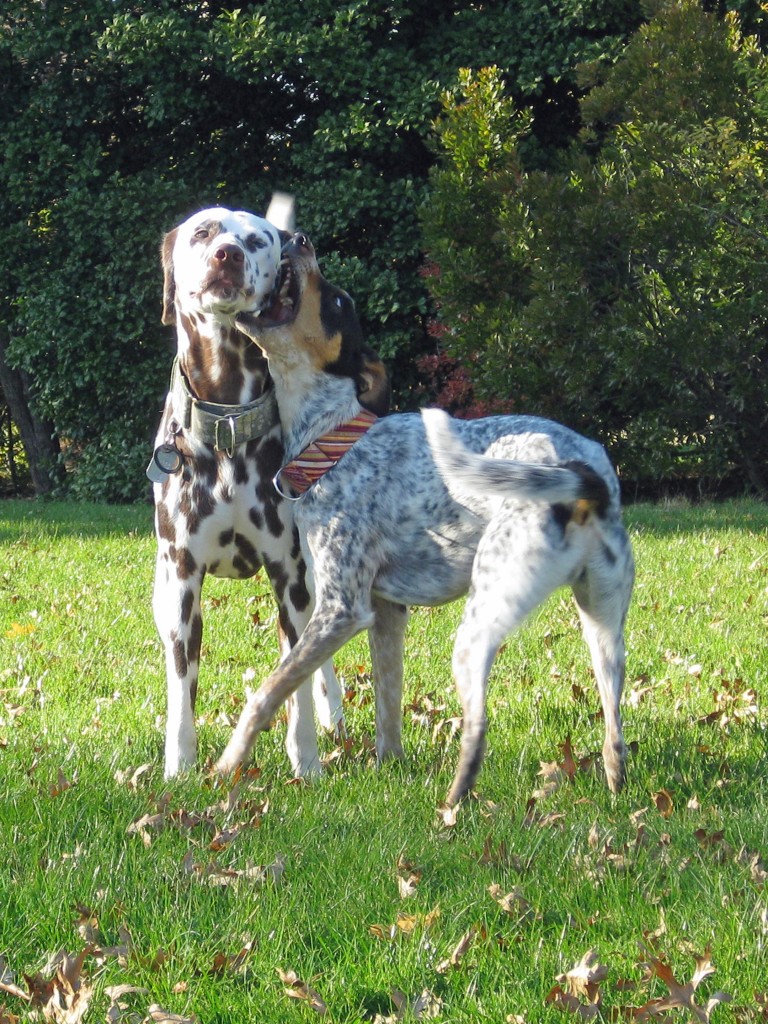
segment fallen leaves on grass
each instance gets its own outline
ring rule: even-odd
[[[566,783],[572,783],[578,775],[592,773],[598,756],[593,753],[579,757],[574,752],[570,736],[558,747],[561,756],[560,760],[549,762],[540,762],[540,770],[538,774],[542,779],[541,785],[536,788],[526,804],[526,809],[522,827],[531,828],[561,827],[564,821],[565,813],[556,811],[541,811],[538,806],[540,802],[547,800]]]
[[[694,955],[696,967],[691,980],[686,983],[680,983],[662,954],[655,955],[646,947],[640,944],[646,958],[639,965],[643,971],[643,981],[637,985],[622,979],[615,982],[612,989],[622,992],[648,984],[656,978],[666,986],[669,994],[649,999],[638,1006],[610,1006],[610,1016],[614,1019],[623,1019],[639,1022],[656,1019],[667,1021],[669,1012],[677,1009],[686,1011],[703,1024],[709,1024],[712,1011],[722,1003],[731,1001],[730,995],[721,991],[714,992],[706,1002],[697,1002],[695,997],[699,984],[715,972],[708,949],[701,955]],[[608,976],[608,967],[599,963],[596,952],[590,949],[573,968],[557,977],[557,983],[547,995],[545,1002],[565,1012],[575,1013],[584,1020],[591,1020],[603,1012],[603,986]]]
[[[516,888],[509,892],[505,892],[498,884],[491,884],[488,888],[488,892],[502,910],[518,924],[527,923],[536,919],[536,913],[520,889]]]
[[[402,1021],[411,1019],[418,1020],[433,1019],[438,1017],[442,1014],[443,1006],[442,1000],[428,989],[423,989],[420,995],[411,999],[398,989],[392,988],[390,995],[397,1012],[393,1015],[383,1016],[379,1014],[375,1016],[373,1024],[397,1024]]]
[[[141,1024],[142,1016],[137,1012],[131,1009],[129,1003],[125,997],[131,995],[140,995],[144,997],[147,993],[147,989],[129,984],[106,987],[105,992],[110,1001],[106,1014],[107,1024]]]
[[[149,1007],[149,1016],[145,1022],[156,1022],[156,1024],[198,1024],[198,1018],[194,1015],[187,1017],[167,1011],[157,1004],[154,1004]]]
[[[677,981],[671,969],[664,959],[648,953],[648,971],[650,977],[658,977],[670,991],[668,996],[650,1000],[636,1012],[638,1017],[662,1017],[669,1009],[686,1009],[704,1024],[708,1024],[713,1009],[721,1003],[730,1001],[731,997],[726,993],[718,991],[713,994],[704,1005],[696,1003],[694,996],[700,983],[714,973],[715,969],[711,961],[708,948],[702,956],[695,956],[696,969],[690,982],[683,984]]]
[[[204,863],[197,862],[195,850],[189,850],[182,861],[182,867],[185,874],[193,876],[213,886],[229,886],[242,882],[258,885],[264,884],[268,882],[279,883],[282,879],[285,868],[285,861],[279,854],[271,864],[265,865],[248,865],[242,869],[237,869],[221,866],[214,859]]]
[[[743,680],[737,679],[732,681],[723,680],[720,685],[720,689],[712,691],[714,710],[697,721],[702,724],[716,724],[722,729],[726,729],[732,725],[742,723],[756,719],[759,711],[757,694],[754,688],[746,686]]]
[[[470,948],[474,945],[475,941],[479,934],[485,934],[485,930],[479,925],[473,925],[468,931],[464,933],[448,958],[440,962],[435,969],[438,974],[443,974],[448,973],[451,969],[455,969],[459,968]]]
[[[665,819],[669,819],[672,815],[674,811],[674,801],[671,793],[666,789],[662,789],[652,794],[652,799],[661,816]]]
[[[223,849],[247,829],[259,827],[269,808],[269,798],[241,798],[239,780],[219,803],[208,806],[201,812],[189,811],[183,808],[172,810],[170,806],[171,796],[167,793],[155,799],[153,810],[144,814],[129,825],[126,831],[139,836],[147,847],[151,846],[154,836],[167,828],[174,828],[185,835],[199,828],[211,836],[209,848],[215,851]],[[217,825],[217,818],[223,816],[224,821]]]
[[[369,927],[369,932],[376,937],[388,941],[393,941],[399,934],[410,934],[418,929],[428,929],[434,926],[440,915],[440,907],[436,906],[426,914],[399,914],[392,925],[374,924]]]
[[[576,1013],[585,1020],[590,1020],[599,1014],[602,1000],[600,985],[607,976],[608,968],[598,962],[595,950],[589,950],[571,970],[557,976],[557,983],[548,994],[544,1001],[562,1010]]]
[[[320,1016],[325,1016],[327,1012],[327,1005],[317,991],[305,982],[292,970],[285,971],[278,968],[277,972],[284,987],[284,991],[287,996],[293,999],[304,1001]]]
[[[93,993],[93,987],[82,973],[84,961],[92,950],[86,946],[76,957],[62,952],[55,960],[55,974],[50,978],[45,978],[40,972],[33,976],[25,975],[26,992],[16,984],[3,960],[0,985],[0,990],[16,997],[27,1003],[31,1012],[40,1010],[45,1020],[58,1024],[79,1024],[88,1009]]]

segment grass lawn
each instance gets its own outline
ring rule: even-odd
[[[451,821],[437,812],[456,766],[458,708],[450,681],[450,649],[460,607],[413,611],[407,643],[406,761],[376,771],[369,754],[373,715],[367,642],[360,637],[336,657],[345,684],[351,741],[343,751],[324,739],[327,773],[311,785],[291,782],[280,722],[258,741],[254,768],[234,787],[213,787],[204,770],[167,785],[162,778],[164,663],[149,610],[154,556],[150,509],[5,501],[0,511],[0,1024],[26,1019],[42,1005],[51,1020],[253,1022],[442,1020],[451,1022],[556,1021],[565,1017],[760,1022],[768,1019],[768,504],[634,506],[625,513],[637,555],[637,583],[627,631],[628,675],[624,701],[625,735],[632,748],[626,789],[618,798],[607,794],[595,755],[603,740],[596,693],[569,596],[557,595],[502,650],[490,685],[489,748],[476,795]],[[210,579],[203,594],[206,620],[199,708],[201,759],[209,764],[222,748],[250,677],[260,681],[277,658],[273,605],[263,580],[235,583]]]

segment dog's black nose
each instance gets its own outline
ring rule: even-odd
[[[213,255],[214,259],[221,263],[229,262],[235,264],[242,264],[244,260],[244,253],[238,246],[231,244],[225,244],[216,249]]]
[[[297,246],[302,247],[306,247],[310,244],[308,236],[302,232],[297,232],[293,237],[293,241]]]

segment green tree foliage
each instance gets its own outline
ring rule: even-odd
[[[8,359],[28,374],[39,414],[52,420],[76,469],[69,485],[82,496],[124,499],[143,493],[143,467],[169,368],[168,332],[159,326],[160,278],[157,252],[162,232],[195,209],[215,202],[263,211],[274,188],[295,192],[301,226],[313,234],[326,271],[355,294],[371,341],[389,359],[402,396],[414,375],[410,354],[423,348],[426,295],[418,270],[421,259],[417,213],[434,156],[425,144],[443,90],[455,85],[459,67],[503,66],[507,87],[546,110],[534,148],[543,161],[548,144],[573,130],[575,64],[617,50],[639,17],[634,0],[559,0],[557,4],[414,0],[271,0],[245,5],[184,0],[6,0],[0,19],[0,67],[6,92],[0,115],[0,211],[7,231],[0,252],[0,329],[8,339]]]
[[[585,128],[557,171],[525,173],[520,161],[527,124],[493,70],[464,77],[462,99],[447,96],[439,131],[444,154],[432,177],[433,193],[422,214],[427,245],[441,271],[431,280],[447,327],[448,350],[473,361],[478,385],[488,393],[508,392],[521,406],[563,419],[607,442],[627,479],[642,483],[683,476],[708,483],[730,477],[765,493],[768,488],[768,341],[766,331],[768,216],[766,145],[768,130],[768,63],[754,39],[741,36],[735,17],[719,19],[691,0],[665,0],[630,42],[602,84],[587,92],[581,104]],[[465,224],[471,257],[452,242],[456,222]]]

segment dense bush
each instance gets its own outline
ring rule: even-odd
[[[718,19],[691,0],[668,0],[637,33],[614,66],[586,93],[581,105],[584,128],[556,170],[527,171],[521,158],[531,119],[516,107],[496,69],[464,74],[462,97],[446,96],[439,131],[442,153],[422,215],[427,245],[437,270],[428,281],[441,308],[447,351],[470,361],[481,395],[505,394],[521,407],[561,418],[608,443],[627,481],[655,485],[661,479],[696,479],[702,487],[728,480],[768,493],[768,336],[766,332],[768,235],[768,197],[765,190],[768,131],[768,63],[754,39],[742,37],[735,18]]]
[[[415,377],[413,358],[425,349],[426,294],[418,272],[421,256],[417,215],[433,156],[426,144],[442,90],[454,87],[459,66],[503,65],[509,89],[548,108],[538,152],[574,130],[573,70],[578,60],[616,51],[637,20],[636,5],[628,0],[564,0],[550,10],[530,1],[478,5],[468,0],[362,0],[350,5],[321,0],[272,0],[237,6],[218,0],[196,5],[183,0],[86,0],[75,6],[65,0],[9,0],[4,6],[0,61],[6,93],[0,116],[0,212],[7,230],[0,256],[0,357],[28,373],[36,413],[51,420],[66,446],[70,484],[83,496],[121,499],[144,493],[141,452],[146,453],[169,370],[168,335],[159,325],[160,279],[157,252],[162,232],[195,209],[215,202],[263,211],[274,188],[295,192],[301,225],[313,235],[327,272],[355,293],[371,341],[390,362],[402,401]]]

